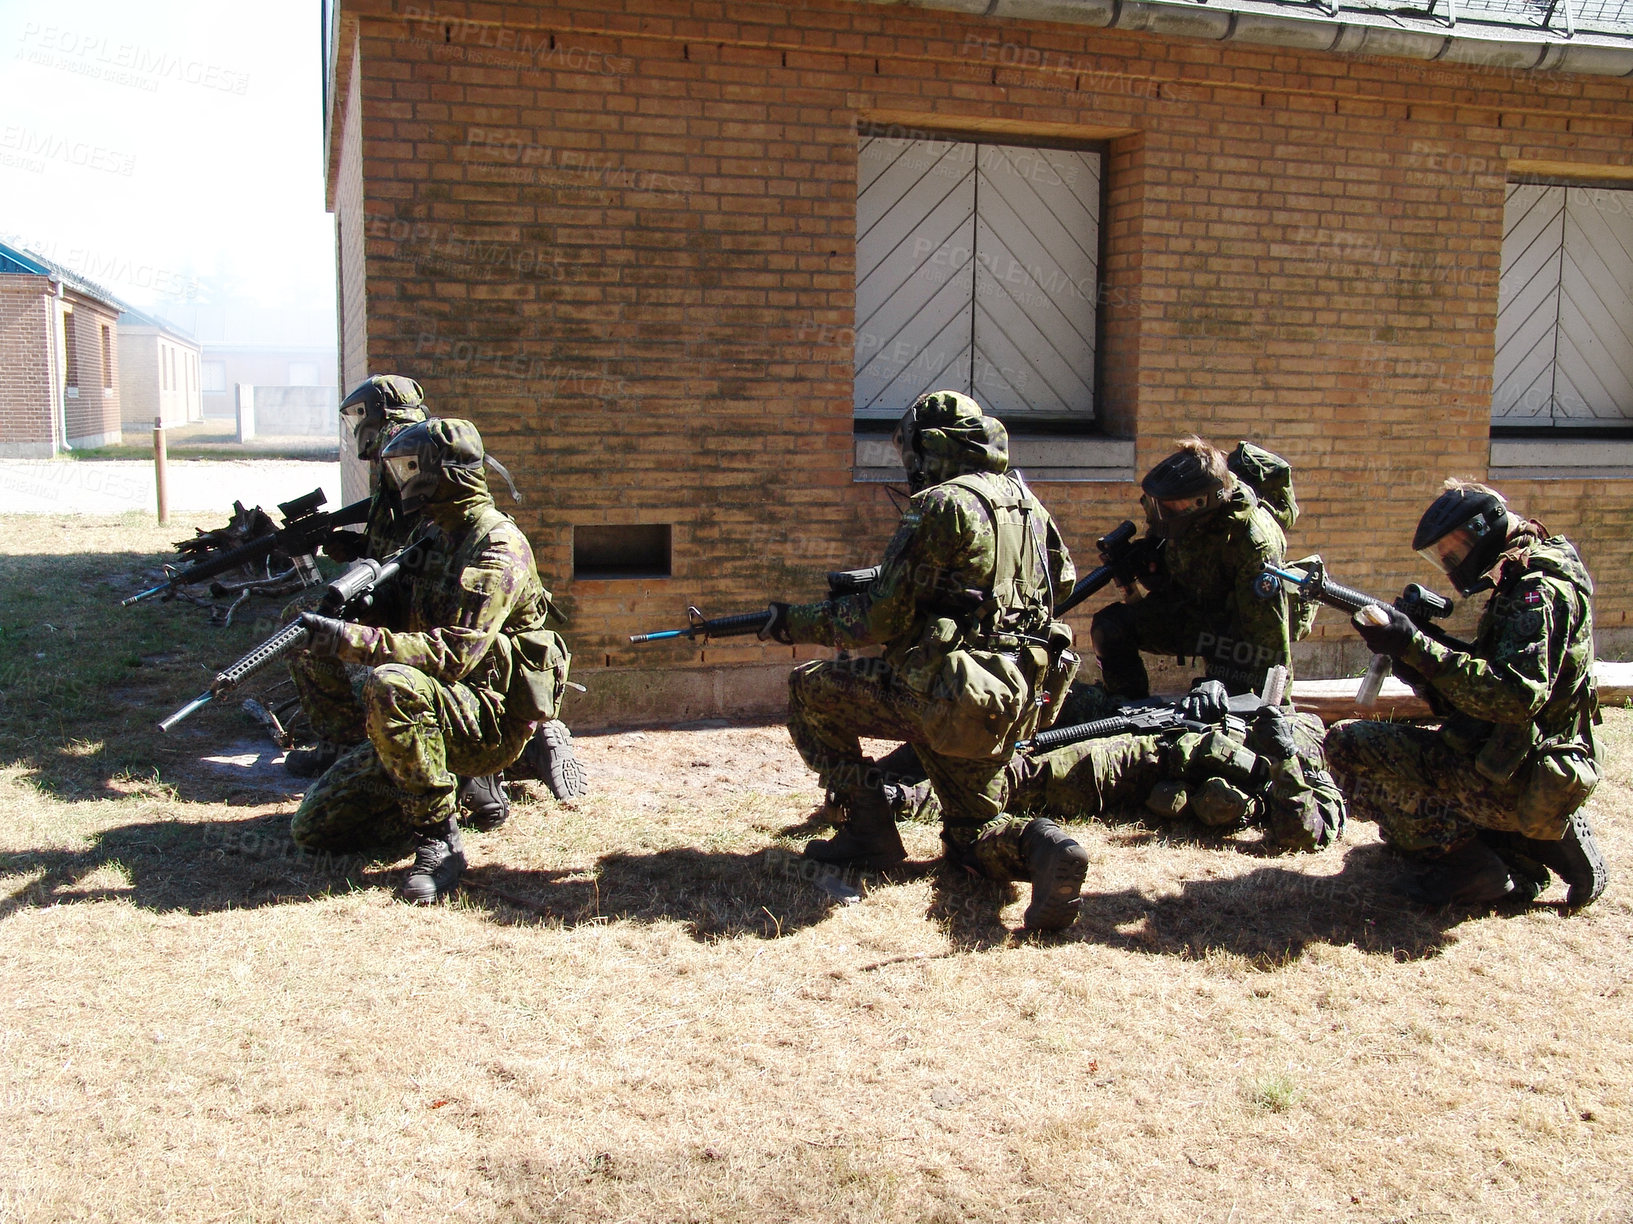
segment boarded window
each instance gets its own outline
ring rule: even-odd
[[[1494,426],[1560,429],[1633,425],[1633,190],[1511,182],[1506,199],[1491,419]]]
[[[103,381],[104,388],[112,388],[114,384],[113,379],[113,364],[111,330],[107,325],[103,325],[100,330],[101,334],[101,346]]]
[[[227,387],[225,363],[217,361],[202,362],[201,370],[202,390],[209,392],[225,392]]]
[[[924,391],[945,388],[970,393],[990,412],[1006,420],[1083,422],[1093,418],[1100,228],[1101,154],[1095,150],[1043,148],[938,139],[907,139],[863,133],[859,147],[857,221],[855,407],[857,419],[894,420]]]

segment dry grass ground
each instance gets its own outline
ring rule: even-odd
[[[579,738],[594,789],[571,804],[533,797],[499,833],[471,838],[471,887],[457,905],[417,912],[390,899],[405,859],[312,863],[290,853],[286,824],[295,802],[274,784],[199,760],[251,731],[234,709],[204,710],[168,741],[148,729],[251,641],[255,627],[212,630],[186,608],[115,605],[172,534],[132,521],[6,519],[0,531],[0,1220],[623,1220],[1612,1221],[1633,1218],[1633,926],[1627,880],[1633,714],[1610,713],[1611,775],[1592,805],[1615,874],[1602,901],[1572,918],[1549,904],[1512,916],[1422,915],[1401,901],[1396,867],[1365,825],[1334,853],[1292,860],[1257,857],[1251,839],[1192,840],[1129,823],[1081,827],[1092,861],[1082,922],[1062,938],[1015,937],[1023,895],[937,871],[867,884],[863,903],[839,907],[800,877],[792,855],[819,797],[779,727],[660,730]],[[929,858],[934,831],[911,827],[910,848]]]

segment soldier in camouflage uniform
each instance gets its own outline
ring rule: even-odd
[[[416,861],[402,892],[406,900],[430,904],[453,889],[465,864],[457,821],[456,775],[495,774],[517,758],[539,721],[553,716],[566,676],[567,656],[558,636],[544,627],[550,598],[539,581],[528,540],[514,522],[495,508],[483,474],[483,449],[477,429],[467,421],[434,419],[404,428],[382,449],[382,462],[407,514],[421,513],[427,552],[381,625],[352,624],[304,612],[313,653],[368,667],[361,700],[367,741],[345,752],[307,793],[292,823],[296,843],[312,850],[350,851],[407,830],[417,839]]]
[[[1202,710],[1195,691],[1181,703],[1183,711],[1196,722],[1213,724],[1210,730],[1176,729],[1160,733],[1103,736],[1047,751],[1018,753],[1006,768],[1006,809],[1049,816],[1059,821],[1090,819],[1139,807],[1163,819],[1188,818],[1223,831],[1253,825],[1264,828],[1266,848],[1280,853],[1317,851],[1340,840],[1348,815],[1345,800],[1325,765],[1323,723],[1316,717],[1273,705],[1258,712],[1246,724]],[[882,763],[898,818],[928,821],[937,813],[934,795],[923,782],[912,786],[914,762],[896,754]],[[1080,723],[1115,716],[1121,704],[1098,685],[1079,686]]]
[[[1364,608],[1352,622],[1372,650],[1394,659],[1396,674],[1413,686],[1443,721],[1435,728],[1362,721],[1339,724],[1328,737],[1328,753],[1356,817],[1377,821],[1388,845],[1429,865],[1413,892],[1429,904],[1479,907],[1533,901],[1555,871],[1566,881],[1571,908],[1590,904],[1605,887],[1605,866],[1582,806],[1601,776],[1593,730],[1596,717],[1590,578],[1571,542],[1511,513],[1498,493],[1473,482],[1450,481],[1420,521],[1413,547],[1441,566],[1463,596],[1491,590],[1472,644],[1444,642],[1426,635],[1393,606]]]
[[[336,560],[385,559],[406,545],[419,519],[403,512],[396,490],[381,478],[380,451],[400,430],[426,419],[423,388],[410,377],[394,375],[371,375],[345,398],[340,407],[341,418],[353,428],[357,458],[368,465],[371,505],[364,533],[335,532],[324,551]],[[361,695],[364,673],[333,658],[306,653],[292,657],[289,667],[298,695],[318,742],[313,746],[294,749],[285,756],[285,769],[298,776],[315,777],[329,768],[344,749],[366,739]],[[542,722],[522,754],[523,772],[543,780],[558,799],[580,795],[586,790],[583,766],[574,753],[566,724],[554,719]],[[484,831],[496,829],[508,819],[510,807],[500,774],[488,774],[461,779],[460,802],[468,826]],[[297,600],[289,616],[310,606]]]
[[[341,402],[340,416],[353,430],[357,458],[368,465],[370,508],[364,532],[334,532],[324,546],[326,555],[346,563],[363,558],[384,559],[399,551],[407,541],[415,524],[401,511],[396,491],[381,479],[379,455],[382,444],[403,427],[426,420],[423,390],[415,380],[401,375],[371,375]],[[361,675],[336,659],[307,652],[293,655],[288,666],[293,683],[318,743],[289,751],[284,768],[298,777],[316,777],[330,767],[344,749],[366,739],[360,700]],[[286,608],[286,620],[310,608],[310,599],[300,598]]]
[[[1265,829],[1266,847],[1280,853],[1316,851],[1335,843],[1341,837],[1346,817],[1345,801],[1325,766],[1321,720],[1269,705],[1242,731],[1221,724],[1212,730],[1112,736],[1088,740],[1037,755],[1019,754],[1007,768],[1011,808],[1067,821],[1096,817],[1138,805],[1161,818],[1188,817],[1222,831],[1255,824]]]
[[[1008,468],[1006,432],[967,395],[942,390],[922,396],[904,416],[896,436],[913,494],[873,583],[862,592],[805,605],[772,604],[764,635],[786,643],[815,643],[848,650],[882,645],[882,656],[807,663],[790,675],[790,733],[803,758],[819,775],[846,818],[834,839],[809,843],[804,853],[818,861],[886,867],[906,859],[878,765],[863,756],[859,736],[913,743],[940,801],[945,848],[954,860],[990,878],[1032,882],[1026,925],[1034,929],[1061,929],[1075,920],[1087,860],[1085,852],[1048,819],[1020,819],[1004,812],[1004,769],[1016,741],[1036,723],[1037,691],[1051,683],[1063,690],[1076,661],[1069,651],[1070,630],[1052,620],[1053,603],[1068,592],[1076,575],[1051,516]]]
[[[1143,596],[1137,589],[1126,590],[1127,600],[1105,606],[1092,617],[1091,638],[1106,690],[1126,698],[1147,697],[1150,683],[1140,652],[1201,659],[1208,677],[1221,681],[1232,694],[1260,692],[1270,667],[1290,665],[1291,636],[1287,598],[1280,590],[1267,599],[1254,594],[1253,582],[1266,563],[1282,564],[1286,546],[1282,522],[1290,524],[1298,513],[1289,488],[1284,511],[1275,514],[1231,468],[1224,453],[1193,436],[1147,474],[1141,485],[1149,529],[1141,544]],[[1252,455],[1272,456],[1253,447]]]

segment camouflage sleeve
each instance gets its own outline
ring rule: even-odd
[[[1068,549],[1052,516],[1047,516],[1046,544],[1049,576],[1053,592],[1053,603],[1058,606],[1070,593],[1077,580],[1077,573]]]
[[[1482,635],[1495,643],[1489,658],[1458,650],[1417,634],[1402,656],[1455,711],[1491,723],[1528,723],[1547,701],[1555,679],[1553,661],[1558,653],[1551,648],[1559,635],[1569,632],[1569,595],[1554,589],[1549,579],[1538,572],[1524,576],[1513,590],[1493,597],[1487,612],[1496,622]]]
[[[929,600],[943,586],[950,561],[968,552],[968,541],[972,538],[971,507],[962,496],[920,496],[903,516],[882,560],[880,574],[867,590],[836,599],[792,606],[786,619],[792,641],[849,649],[888,643],[908,632],[914,624],[921,600]]]
[[[1282,585],[1278,583],[1273,598],[1261,598],[1255,590],[1255,581],[1266,564],[1282,564],[1285,549],[1279,529],[1272,524],[1256,525],[1245,536],[1237,555],[1233,584],[1237,631],[1242,640],[1254,646],[1253,668],[1257,670],[1290,663],[1291,653],[1288,598]],[[1254,516],[1269,518],[1268,512],[1260,510]]]
[[[420,631],[400,631],[359,624],[348,624],[341,659],[371,666],[393,663],[410,665],[447,684],[464,679],[484,658],[509,617],[517,598],[526,591],[526,579],[534,564],[529,547],[518,530],[491,532],[479,555],[459,573],[448,624]]]

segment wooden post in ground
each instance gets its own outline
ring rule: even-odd
[[[153,429],[153,443],[157,506],[157,523],[162,526],[168,524],[167,481],[166,466],[167,462],[166,445],[161,417],[155,417]]]

